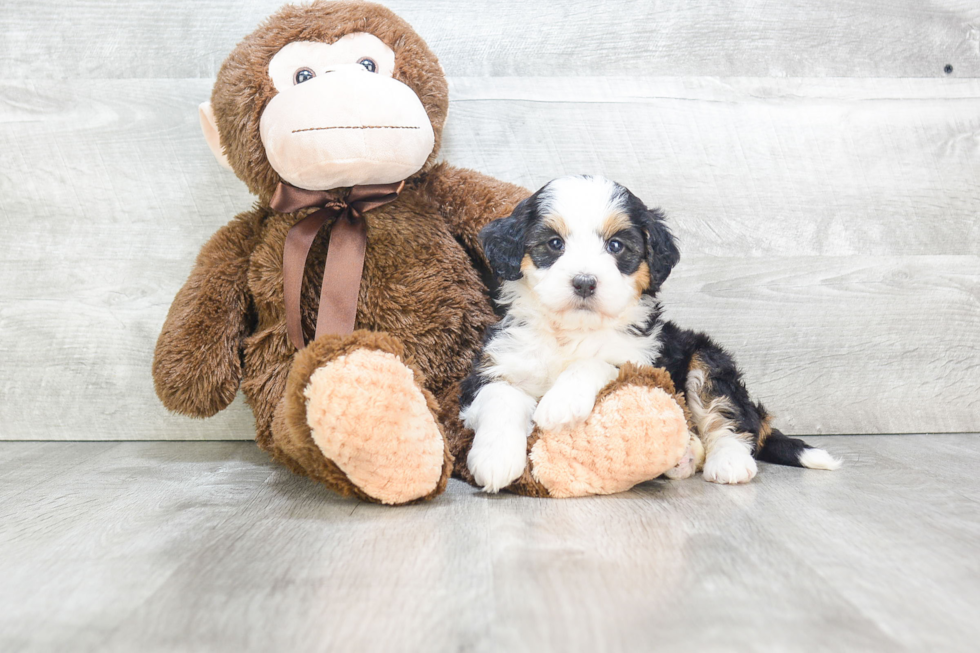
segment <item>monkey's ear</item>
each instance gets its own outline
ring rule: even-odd
[[[488,224],[480,231],[479,238],[485,254],[494,275],[501,280],[514,281],[522,278],[521,263],[524,256],[527,228],[533,213],[535,195],[519,203],[509,217],[498,219]]]
[[[213,110],[210,101],[199,104],[199,117],[203,133],[206,141],[219,164],[228,169],[233,170],[221,147],[219,134]]]
[[[647,293],[656,294],[660,287],[680,260],[680,254],[674,237],[664,221],[664,214],[658,209],[649,209],[642,212],[641,219],[647,240],[647,260],[650,270],[651,280]]]

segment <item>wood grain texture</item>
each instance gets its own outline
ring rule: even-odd
[[[452,102],[444,158],[532,188],[565,173],[601,173],[625,183],[650,203],[664,207],[681,242],[683,260],[664,290],[668,313],[685,326],[707,331],[736,353],[755,393],[791,432],[971,431],[980,423],[976,371],[980,357],[978,258],[980,186],[980,82],[975,80],[561,79],[460,79],[452,79]],[[251,416],[239,402],[213,420],[197,421],[167,416],[153,393],[148,368],[159,327],[199,248],[220,225],[253,202],[241,183],[214,163],[198,131],[195,104],[209,94],[209,80],[7,82],[0,86],[0,357],[0,439],[215,439],[252,437]]]
[[[454,0],[393,0],[384,3],[411,23],[439,56],[450,76],[531,76],[627,74],[677,76],[869,77],[943,77],[945,64],[953,64],[953,76],[980,77],[980,8],[974,0],[890,0],[793,0],[775,3],[753,2],[588,0],[461,2]],[[253,0],[242,2],[178,2],[75,0],[53,8],[27,0],[6,0],[0,7],[0,79],[213,77],[225,56],[243,36],[282,4],[279,0]]]
[[[77,81],[58,88],[39,88],[31,83],[0,84],[0,149],[4,162],[0,183],[0,233],[2,237],[0,264],[0,393],[0,439],[247,439],[253,436],[252,416],[239,400],[213,420],[201,421],[170,416],[155,398],[149,371],[155,339],[174,295],[186,277],[199,248],[215,230],[254,202],[242,183],[217,168],[199,133],[193,96],[207,97],[209,81],[130,84],[122,81],[103,85]]]
[[[679,482],[653,481],[618,495],[572,500],[544,500],[506,495],[488,496],[453,480],[446,494],[427,504],[393,508],[342,499],[272,463],[251,443],[0,443],[0,647],[5,651],[325,651],[571,651],[699,650],[710,651],[972,651],[980,631],[974,609],[980,599],[980,569],[975,558],[980,521],[976,467],[980,462],[980,435],[817,437],[812,441],[844,457],[843,470],[827,472],[763,465],[754,483],[736,487],[714,486],[697,477]],[[20,469],[35,482],[9,481],[6,473]]]
[[[980,249],[980,223],[975,218],[980,196],[980,80],[850,80],[553,78],[549,79],[453,79],[451,88],[453,103],[444,144],[448,160],[535,188],[563,174],[601,174],[627,185],[649,204],[664,207],[686,252],[726,256],[800,256],[976,254]]]
[[[704,331],[734,354],[744,372],[750,392],[775,414],[775,425],[789,433],[850,433],[853,427],[884,433],[907,433],[910,425],[928,422],[938,431],[966,431],[980,421],[980,393],[976,376],[980,352],[980,256],[851,257],[737,258],[699,257],[682,262],[675,277],[669,278],[663,293],[666,316],[686,328]]]

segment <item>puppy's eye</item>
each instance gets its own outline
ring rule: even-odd
[[[305,68],[301,68],[294,73],[294,84],[300,84],[309,80],[315,77],[315,73],[311,69],[303,67]]]
[[[359,58],[358,63],[365,67],[366,71],[373,73],[377,72],[377,66],[376,62],[372,58],[364,57],[360,59]]]
[[[610,253],[615,254],[622,252],[625,246],[623,242],[617,239],[612,239],[607,242],[606,248]]]
[[[564,248],[564,242],[561,238],[555,237],[547,241],[547,246],[554,251],[562,251]]]

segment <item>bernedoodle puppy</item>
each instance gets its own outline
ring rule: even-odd
[[[490,223],[479,235],[487,258],[500,282],[496,298],[505,315],[489,332],[461,393],[461,420],[476,433],[466,464],[477,484],[493,493],[509,485],[524,473],[527,439],[535,424],[542,429],[556,429],[580,423],[590,415],[600,390],[616,378],[625,363],[665,368],[683,395],[695,429],[685,456],[666,476],[675,479],[690,477],[701,467],[707,481],[731,484],[749,482],[757,472],[756,460],[819,469],[837,469],[841,463],[826,452],[770,428],[770,417],[761,403],[751,401],[732,356],[702,333],[685,330],[662,318],[657,293],[679,259],[679,251],[659,209],[650,209],[625,187],[600,177],[580,176],[556,179],[519,204],[510,216]]]

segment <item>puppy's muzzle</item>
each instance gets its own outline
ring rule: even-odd
[[[590,275],[577,275],[572,279],[571,284],[574,290],[575,294],[583,298],[591,297],[595,292],[597,284],[597,277]]]

